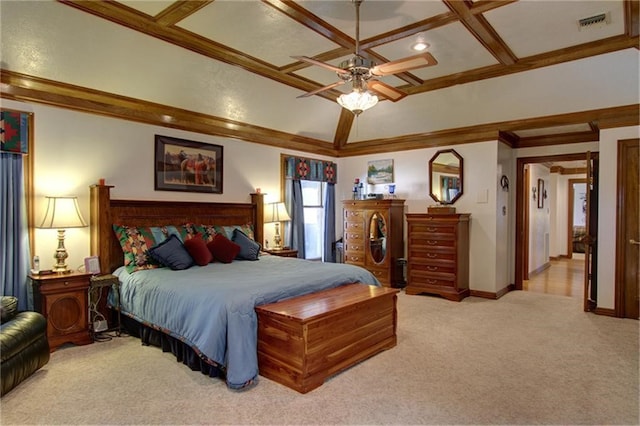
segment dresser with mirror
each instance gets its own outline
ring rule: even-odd
[[[407,281],[406,294],[435,294],[450,300],[459,301],[469,295],[469,232],[470,214],[459,214],[453,205],[463,194],[463,159],[454,149],[437,151],[429,162],[430,196],[439,204],[429,207],[426,213],[406,214],[408,242],[407,247]]]
[[[343,218],[344,262],[361,266],[368,270],[386,287],[401,287],[404,283],[402,266],[398,259],[404,259],[404,213],[405,199],[390,199],[352,200],[343,200]]]

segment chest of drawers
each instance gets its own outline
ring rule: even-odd
[[[407,276],[407,286],[405,290],[407,294],[419,294],[423,293],[436,294],[450,300],[459,301],[469,295],[469,214],[407,214],[408,237]]]

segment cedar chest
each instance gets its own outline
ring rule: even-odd
[[[322,385],[325,379],[381,351],[395,346],[397,342],[396,332],[397,322],[396,302],[398,290],[355,283],[271,304],[256,307],[258,322],[258,358],[259,374],[302,393],[306,393]]]

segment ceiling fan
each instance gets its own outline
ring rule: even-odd
[[[427,52],[378,65],[374,61],[362,56],[360,51],[359,30],[359,9],[363,0],[351,0],[354,4],[356,12],[355,52],[353,57],[343,62],[337,67],[306,56],[294,56],[292,58],[335,71],[340,80],[331,84],[298,96],[298,98],[308,97],[350,82],[353,86],[353,92],[349,94],[343,94],[337,100],[340,105],[357,115],[376,104],[378,100],[376,94],[395,102],[403,98],[408,94],[376,79],[380,77],[395,74],[423,67],[436,65],[437,61],[431,54]]]

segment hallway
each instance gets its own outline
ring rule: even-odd
[[[574,253],[572,259],[563,258],[550,260],[550,267],[538,274],[523,282],[523,290],[540,293],[545,293],[572,297],[582,299],[583,295],[584,279],[584,255]]]

